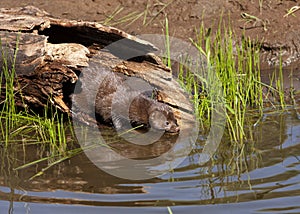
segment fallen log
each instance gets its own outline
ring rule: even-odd
[[[158,100],[167,104],[172,107],[182,129],[188,129],[194,125],[193,105],[189,102],[189,98],[174,79],[169,69],[150,53],[158,49],[149,42],[141,40],[118,29],[91,22],[56,19],[46,12],[34,7],[29,6],[22,8],[0,9],[0,26],[1,50],[2,56],[0,60],[1,68],[1,73],[14,67],[16,71],[14,91],[16,104],[21,107],[29,108],[44,107],[50,105],[63,112],[76,117],[83,122],[90,124],[90,118],[85,117],[87,113],[78,107],[76,114],[71,114],[72,102],[71,98],[77,83],[91,64],[97,64],[101,67],[130,76],[137,77],[150,83],[155,89]],[[1,101],[5,100],[5,90],[1,90]],[[1,87],[5,88],[5,78],[3,78]],[[110,45],[119,40],[118,46]],[[133,60],[135,56],[139,56],[139,60]]]

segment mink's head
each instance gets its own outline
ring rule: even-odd
[[[180,130],[179,125],[178,127],[177,121],[173,112],[173,111],[168,105],[161,103],[156,102],[154,106],[153,104],[151,107],[151,110],[149,116],[149,123],[152,128],[159,130],[164,130],[167,132],[174,133],[178,133]]]

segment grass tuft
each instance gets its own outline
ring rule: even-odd
[[[46,157],[41,157],[41,159],[25,164],[24,166],[32,165],[41,161],[47,160],[50,167],[72,156],[73,152],[71,143],[73,141],[66,138],[71,135],[71,139],[76,139],[72,134],[71,121],[66,118],[56,110],[50,109],[49,107],[45,107],[44,111],[44,115],[33,114],[26,109],[18,109],[15,103],[15,94],[21,94],[21,91],[16,91],[17,86],[18,84],[16,76],[16,63],[19,40],[17,37],[16,46],[13,53],[10,53],[11,49],[1,42],[1,37],[0,40],[0,44],[2,61],[2,65],[0,95],[3,101],[0,103],[1,107],[0,114],[0,127],[1,131],[0,140],[0,146],[2,145],[5,149],[19,145],[34,145],[43,147]],[[53,112],[52,117],[49,117],[49,111]],[[23,146],[25,151],[26,146]],[[24,167],[19,167],[18,170]]]
[[[216,74],[222,85],[222,96],[218,100],[225,102],[226,110],[226,130],[221,143],[220,149],[225,148],[231,151],[228,157],[228,163],[232,169],[239,172],[247,170],[246,156],[257,152],[254,147],[254,129],[258,122],[263,116],[266,104],[264,98],[264,90],[266,89],[270,92],[271,96],[279,97],[279,106],[271,102],[275,109],[284,109],[286,105],[285,103],[282,70],[281,64],[278,76],[274,76],[275,86],[265,84],[261,82],[260,63],[260,41],[254,41],[244,36],[241,40],[237,38],[232,30],[227,26],[222,26],[222,21],[220,21],[219,27],[216,33],[212,34],[212,30],[201,25],[198,31],[196,40],[191,40],[200,53],[206,57],[207,61],[207,66],[204,70],[200,68],[197,72],[189,70],[183,66],[179,66],[179,73],[178,77],[182,85],[188,92],[192,94],[192,98],[202,129],[206,131],[209,131],[212,112],[215,105],[215,95],[214,87],[207,92],[206,85],[214,86],[214,82],[207,83],[207,81],[213,81],[217,79],[212,76]],[[200,78],[205,76],[210,78]]]

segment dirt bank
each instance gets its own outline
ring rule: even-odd
[[[28,0],[1,0],[0,7],[11,7],[33,5],[43,9],[47,11],[54,16],[59,17],[80,20],[97,21],[120,28],[132,34],[153,33],[161,33],[164,26],[165,17],[168,17],[170,28],[170,34],[173,36],[186,39],[195,37],[195,30],[203,21],[206,26],[215,29],[222,13],[226,21],[229,14],[231,20],[226,23],[231,25],[239,38],[245,30],[245,35],[250,37],[254,40],[263,41],[262,50],[264,53],[264,60],[273,65],[278,63],[278,57],[280,49],[283,54],[283,61],[288,64],[299,59],[300,41],[300,10],[290,15],[286,15],[288,10],[298,5],[297,0],[268,0],[264,1],[258,0],[226,0],[222,1],[216,0],[190,0],[186,1],[176,0],[166,0],[156,1],[139,0],[135,1],[123,0],[114,1],[108,0],[89,0],[85,1],[67,0],[55,0],[51,1],[37,0],[32,1]]]

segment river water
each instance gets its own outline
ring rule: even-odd
[[[87,213],[85,214],[108,213],[168,213],[168,206],[175,213],[300,213],[300,122],[294,113],[286,113],[266,114],[262,121],[249,129],[253,130],[253,139],[246,144],[244,156],[235,156],[231,160],[229,154],[232,149],[225,138],[211,162],[202,165],[198,164],[199,151],[197,147],[201,148],[201,134],[196,147],[180,165],[168,173],[145,180],[129,180],[116,177],[100,169],[89,159],[85,153],[81,153],[46,170],[43,174],[30,180],[28,179],[48,165],[44,161],[21,170],[13,170],[18,166],[37,159],[41,154],[40,148],[36,145],[19,146],[9,151],[1,148],[0,193],[0,213],[10,213],[21,214],[25,213],[46,214]],[[158,146],[155,150],[147,148],[145,154],[154,155],[164,149]],[[124,149],[123,153],[131,155],[132,151]],[[108,128],[107,133],[112,132]]]

